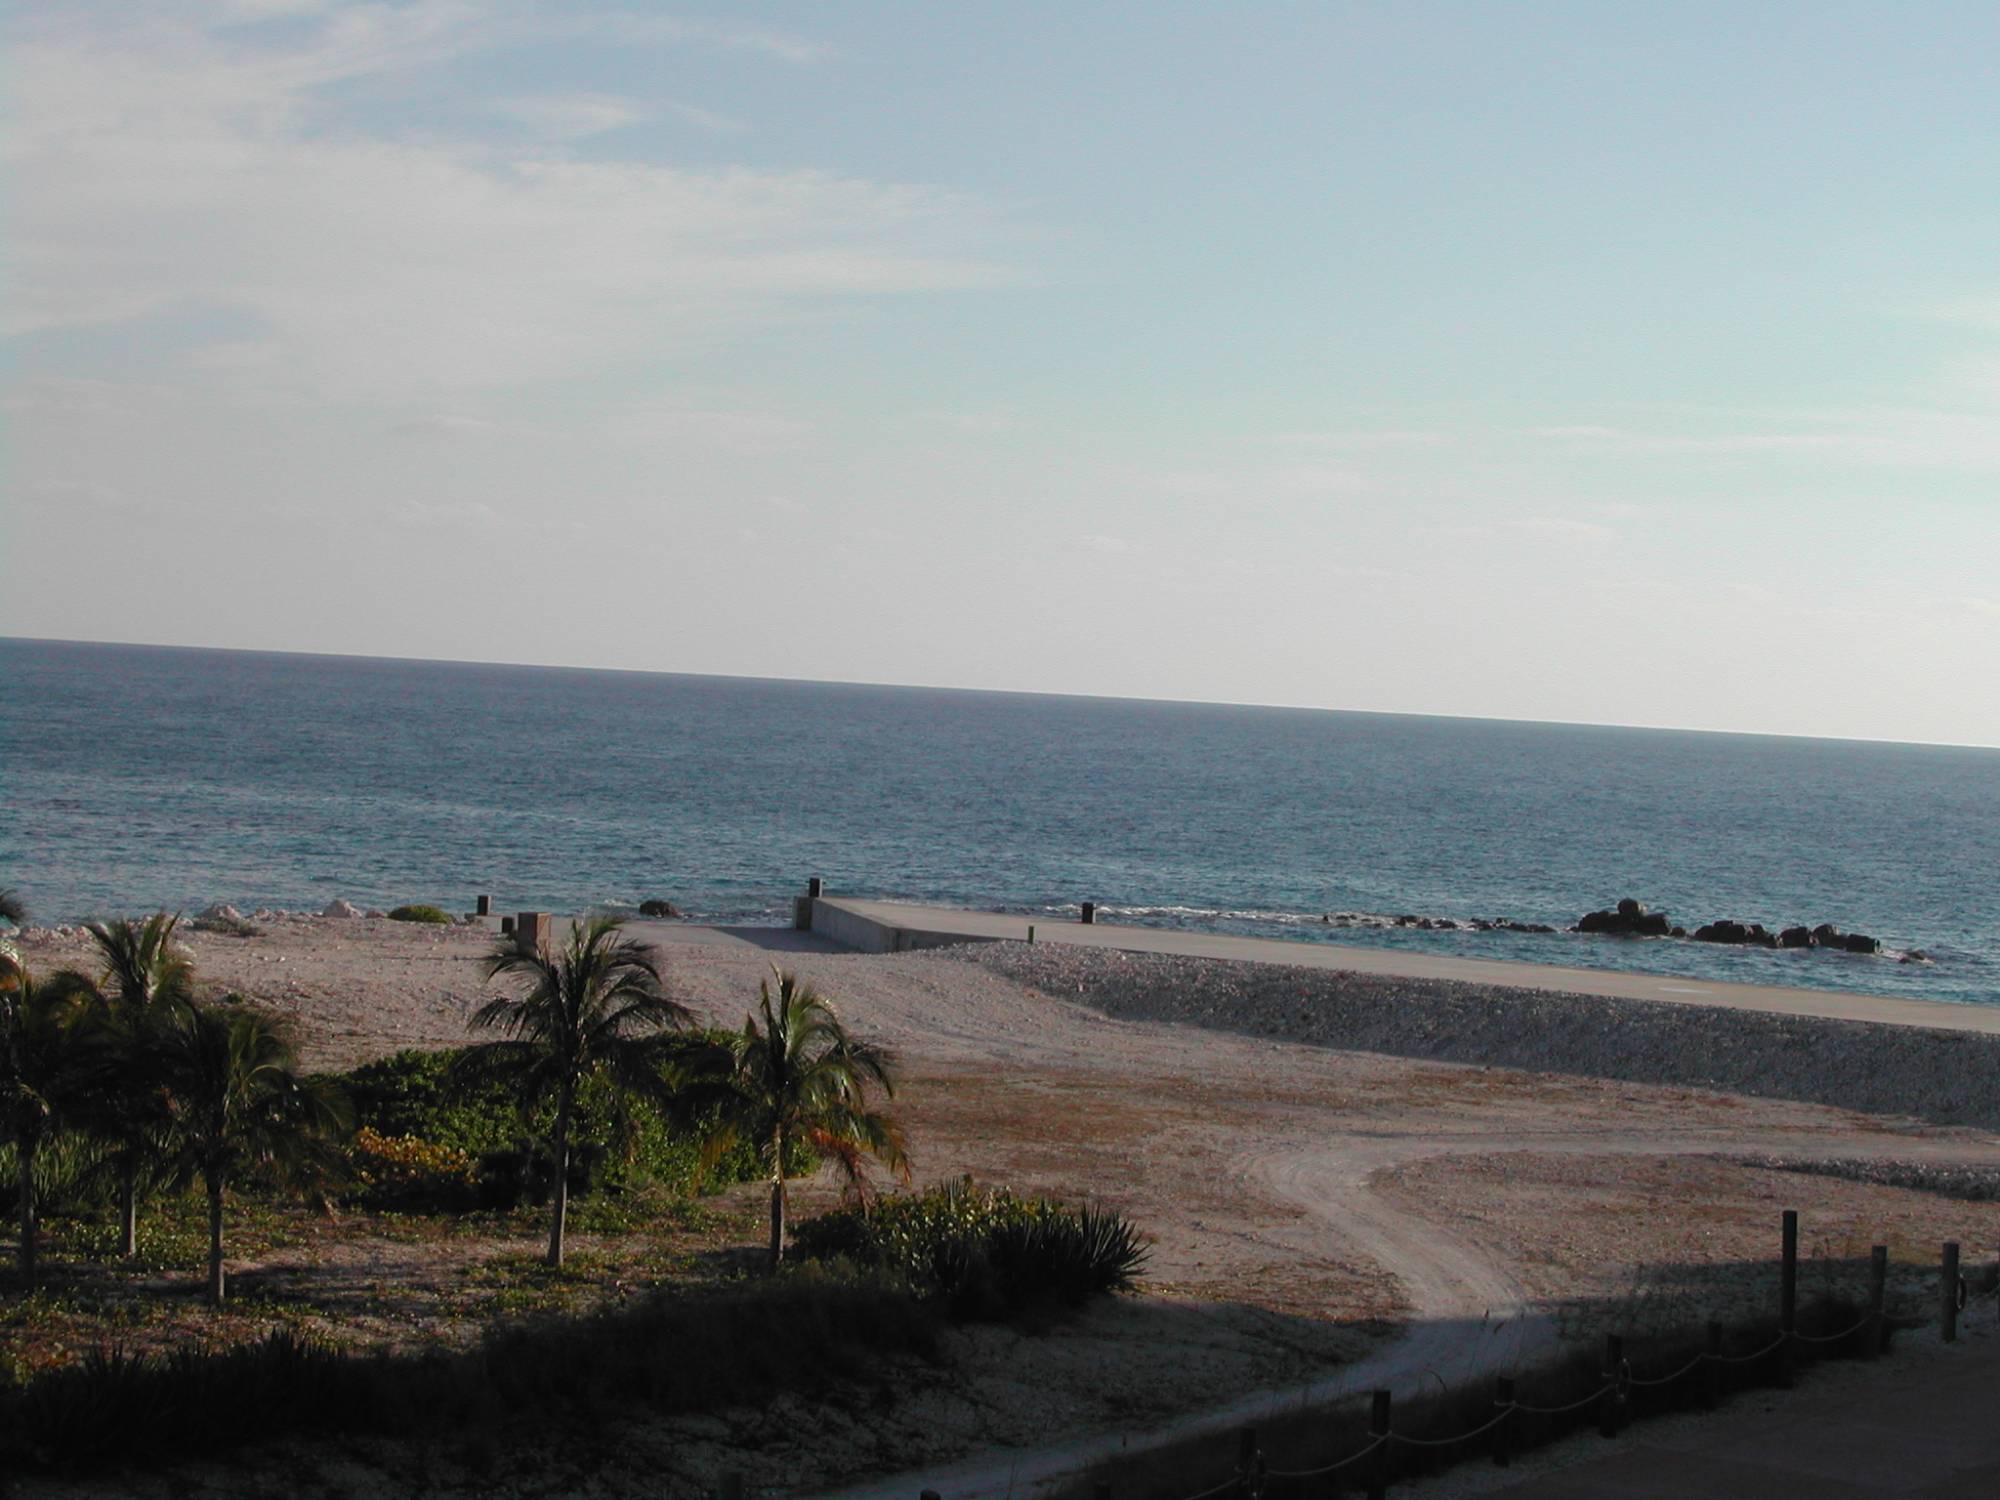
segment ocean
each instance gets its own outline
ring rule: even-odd
[[[209,904],[315,910],[337,896],[371,907],[426,900],[460,911],[489,891],[500,910],[622,908],[662,896],[699,921],[778,923],[813,874],[834,893],[1058,915],[1094,899],[1104,920],[1983,1003],[2000,1003],[2000,751],[1427,717],[505,666],[0,640],[0,885],[19,889],[40,922]],[[1881,937],[1889,955],[1726,948],[1691,942],[1395,925],[1397,918],[1569,924],[1628,895],[1692,927],[1717,918],[1836,926]]]

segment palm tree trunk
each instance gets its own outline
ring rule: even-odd
[[[782,1130],[774,1132],[774,1175],[770,1208],[770,1257],[773,1270],[782,1264],[786,1240],[787,1196],[784,1157],[785,1142]]]
[[[129,1150],[120,1162],[119,1179],[121,1226],[121,1255],[128,1259],[136,1255],[136,1225],[138,1160],[136,1151]]]
[[[555,1172],[553,1213],[546,1261],[549,1266],[558,1268],[563,1264],[568,1191],[569,1133],[573,1089],[566,1085],[561,1092],[555,1128],[554,1151]]]
[[[19,1231],[18,1265],[24,1291],[31,1292],[35,1289],[38,1277],[38,1228],[34,1176],[35,1146],[31,1139],[22,1139],[17,1147]]]
[[[208,1264],[207,1301],[210,1307],[219,1308],[224,1305],[226,1290],[224,1262],[223,1222],[224,1214],[224,1178],[220,1168],[205,1175],[208,1197],[210,1242]]]

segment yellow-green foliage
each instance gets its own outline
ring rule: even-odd
[[[355,1186],[367,1197],[384,1202],[412,1199],[428,1202],[464,1194],[469,1195],[475,1183],[474,1162],[466,1151],[428,1141],[414,1135],[386,1136],[365,1125],[357,1131],[349,1151]]]
[[[388,914],[390,918],[397,921],[438,925],[451,925],[453,920],[450,915],[435,905],[423,904],[412,904],[395,907]]]

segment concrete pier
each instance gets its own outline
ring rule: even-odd
[[[1258,939],[1202,932],[1067,921],[1039,914],[1034,920],[1034,941],[1127,951],[1290,965],[1390,976],[1508,986],[1671,1003],[1732,1007],[1769,1013],[1916,1026],[2000,1035],[2000,1006],[1972,1005],[1799,988],[1706,981],[1679,976],[1576,968],[1529,962],[1455,957],[1323,942]],[[820,896],[800,899],[812,933],[861,952],[882,953],[984,942],[1029,940],[1030,918],[985,912]]]

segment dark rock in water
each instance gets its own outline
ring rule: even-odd
[[[1803,926],[1795,926],[1783,930],[1779,936],[1780,946],[1789,949],[1808,948],[1814,945],[1813,935],[1809,929]]]
[[[1932,962],[1931,956],[1922,949],[1911,949],[1904,953],[1900,961],[1904,963],[1928,963]]]
[[[1669,936],[1678,939],[1685,939],[1688,935],[1687,928],[1677,925],[1671,928]]]
[[[1625,898],[1618,903],[1616,908],[1590,912],[1581,918],[1573,930],[1578,932],[1622,936],[1669,936],[1671,925],[1665,913],[1648,913],[1643,904],[1631,898]]]
[[[1880,952],[1882,946],[1879,940],[1873,937],[1858,933],[1850,933],[1845,936],[1844,947],[1847,952],[1862,954],[1875,954]]]
[[[651,918],[682,918],[683,912],[670,901],[658,899],[649,899],[641,903],[639,909],[642,915]]]
[[[1778,947],[1778,937],[1759,924],[1754,923],[1749,925],[1747,941],[1752,944],[1772,948]]]
[[[1743,924],[1735,921],[1724,920],[1706,924],[1696,929],[1693,935],[1694,941],[1720,944],[1741,945],[1750,941],[1750,929]]]
[[[1812,930],[1812,935],[1817,945],[1825,947],[1841,947],[1844,942],[1844,935],[1830,924],[1823,923]]]

